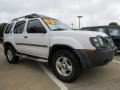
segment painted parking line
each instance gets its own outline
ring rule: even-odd
[[[68,90],[68,87],[59,80],[47,69],[40,63],[37,64],[43,69],[43,70],[53,81],[61,90]]]
[[[118,63],[120,64],[120,62],[115,60],[113,60],[113,62]]]
[[[45,66],[40,63],[38,63],[38,64],[49,77],[50,79],[51,77],[51,79],[60,89],[61,90],[68,90],[69,88],[62,82],[55,77],[54,74],[51,73]],[[120,64],[120,62],[115,60],[114,60],[111,62],[118,63]]]

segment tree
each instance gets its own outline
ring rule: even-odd
[[[0,37],[4,36],[3,35],[4,30],[7,24],[8,23],[1,23],[0,26]]]
[[[112,22],[108,24],[110,25],[108,26],[118,26],[117,22]]]

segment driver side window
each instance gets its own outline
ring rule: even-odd
[[[28,24],[27,33],[40,33],[44,31],[46,31],[44,27],[40,21],[36,19],[34,20],[30,20]]]

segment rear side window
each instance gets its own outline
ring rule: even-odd
[[[25,26],[25,21],[19,21],[21,22],[17,22],[14,29],[14,33],[17,34],[22,34]]]
[[[45,30],[46,32],[46,30],[40,21],[36,19],[37,20],[33,20],[29,21],[27,31],[27,33],[41,33],[42,30]]]
[[[120,36],[120,29],[118,28],[110,28],[109,30],[109,34],[112,36]]]
[[[9,34],[10,31],[13,25],[13,23],[9,23],[11,24],[8,24],[5,30],[5,34]]]
[[[106,33],[105,30],[106,32],[105,28],[98,28],[97,31],[100,32]]]

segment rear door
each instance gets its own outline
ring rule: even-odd
[[[15,48],[16,48],[18,52],[24,53],[24,51],[25,51],[23,46],[18,44],[23,43],[24,43],[24,31],[26,22],[24,21],[20,21],[16,23],[14,28],[13,31],[15,43]]]

